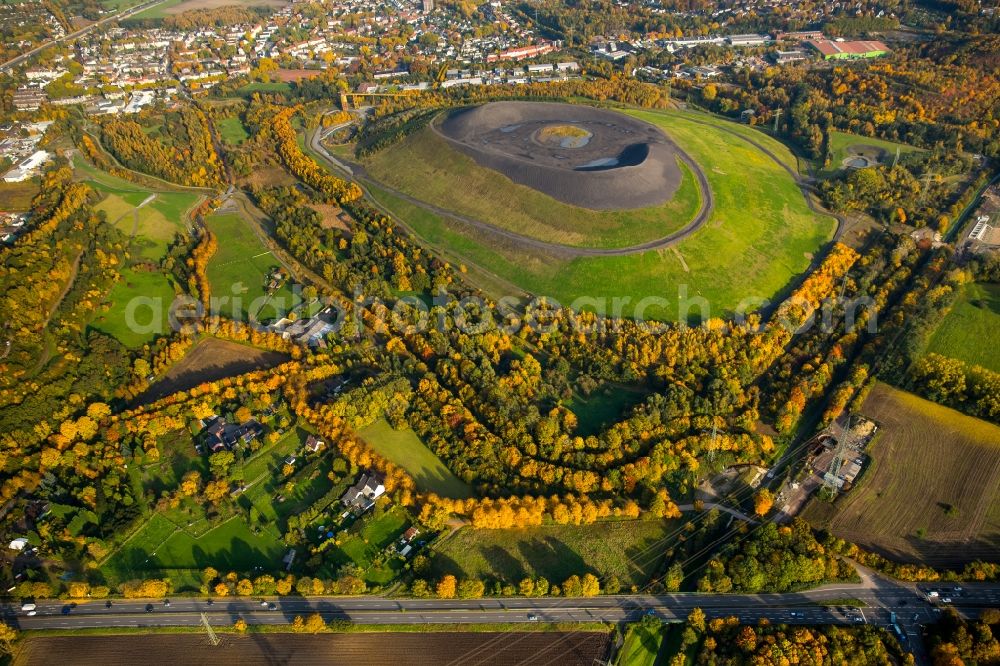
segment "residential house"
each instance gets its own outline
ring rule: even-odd
[[[320,439],[313,435],[309,435],[306,440],[304,445],[306,450],[311,453],[315,453],[321,450],[325,445],[324,441]]]
[[[365,472],[354,485],[349,488],[341,499],[343,505],[359,514],[369,510],[374,504],[376,499],[385,493],[385,488],[383,484],[383,478],[374,472]]]
[[[216,416],[204,421],[203,419],[205,442],[208,448],[213,452],[231,449],[241,442],[248,443],[263,434],[264,428],[256,419],[251,419],[242,424],[228,424],[225,419]]]

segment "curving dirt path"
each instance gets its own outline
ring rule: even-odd
[[[514,244],[541,251],[564,258],[606,256],[624,256],[672,247],[698,231],[709,219],[714,211],[714,200],[711,188],[703,170],[685,151],[668,137],[680,158],[695,176],[701,196],[701,206],[690,222],[682,228],[666,236],[636,245],[618,248],[588,248],[550,242],[523,235],[487,222],[455,213],[416,198],[385,184],[369,178],[363,168],[353,164],[349,167],[331,155],[320,142],[318,128],[309,139],[309,146],[330,164],[352,175],[362,188],[366,197],[382,208],[387,208],[371,192],[368,186],[375,186],[410,204],[418,206],[436,215],[453,219],[471,227],[477,231]],[[755,147],[781,167],[794,179],[811,211],[818,215],[833,216],[837,221],[837,229],[833,240],[838,240],[843,234],[847,222],[844,217],[830,212],[817,205],[811,197],[810,180],[802,177],[782,161],[774,152],[755,140],[728,128],[710,122],[684,117],[689,121],[725,132]],[[442,139],[449,140],[436,129],[432,121],[431,128]]]

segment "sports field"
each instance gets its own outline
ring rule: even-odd
[[[979,365],[1000,373],[1000,346],[993,343],[995,334],[1000,328],[1000,284],[980,283],[970,283],[963,286],[954,306],[931,337],[927,351],[958,359],[970,364]]]
[[[813,499],[804,515],[812,524],[829,529],[836,535],[897,560],[941,566],[957,567],[976,559],[995,560],[1000,528],[1000,427],[988,423],[879,383],[865,402],[862,412],[881,426],[870,451],[874,464],[862,476],[857,486],[832,504]]]
[[[269,297],[265,294],[266,280],[271,270],[279,265],[278,261],[256,236],[248,222],[236,213],[222,213],[209,216],[205,221],[207,226],[218,238],[218,250],[209,261],[207,273],[211,286],[213,299],[219,299],[219,314],[246,322],[251,314],[260,322],[282,316],[300,301],[286,284]]]
[[[433,492],[445,497],[460,498],[471,497],[473,493],[468,485],[454,475],[435,454],[430,451],[412,430],[396,430],[382,417],[375,422],[359,431],[359,435],[373,447],[375,451],[390,461],[404,468],[414,479],[419,490]]]
[[[636,306],[645,296],[663,299],[644,309],[644,317],[655,319],[696,318],[706,316],[723,316],[749,300],[749,310],[781,291],[793,277],[807,269],[814,253],[833,235],[835,220],[812,213],[794,179],[782,166],[742,138],[747,130],[703,114],[674,111],[630,111],[633,115],[659,126],[700,165],[708,180],[716,207],[704,227],[671,248],[617,256],[562,256],[520,244],[491,239],[464,222],[429,211],[379,188],[370,188],[374,197],[448,260],[467,264],[472,278],[493,295],[511,294],[521,290],[550,297],[567,306],[583,296],[594,300],[575,304],[604,313],[611,312],[612,297],[630,298],[621,310],[625,316],[636,314]],[[778,142],[759,133],[753,138],[768,147],[784,163],[795,165],[795,157]],[[494,220],[502,211],[519,205],[507,196],[489,201],[495,213],[485,220]],[[437,174],[424,180],[423,192],[436,191],[452,177],[439,180]],[[406,142],[383,152],[377,159],[389,165],[396,150],[410,151]]]
[[[437,550],[432,562],[435,575],[453,574],[459,577],[477,577],[483,579],[498,579],[514,584],[526,577],[544,577],[554,584],[560,584],[570,576],[592,573],[600,578],[615,575],[625,589],[632,585],[643,585],[657,571],[666,551],[675,540],[679,521],[645,520],[624,520],[601,522],[584,526],[550,525],[518,529],[474,529],[466,526],[446,540]]]

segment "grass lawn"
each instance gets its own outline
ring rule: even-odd
[[[176,532],[157,550],[155,562],[162,568],[177,568],[200,569],[211,565],[220,570],[248,572],[258,565],[268,571],[280,569],[280,559],[286,550],[283,545],[265,534],[254,535],[241,517],[235,517],[209,531],[198,539],[184,532]]]
[[[278,263],[270,251],[260,242],[247,222],[234,212],[209,216],[206,220],[207,227],[218,236],[218,251],[209,261],[207,273],[212,289],[213,299],[228,299],[220,304],[220,314],[245,322],[250,314],[254,314],[260,321],[270,320],[292,308],[299,301],[286,284],[268,299],[264,291],[266,276]]]
[[[249,134],[243,124],[239,117],[225,117],[217,123],[220,136],[224,142],[234,145],[238,145],[249,138]]]
[[[435,575],[453,574],[459,577],[477,577],[485,579],[499,579],[515,584],[526,576],[541,576],[558,585],[573,574],[593,573],[599,577],[615,575],[627,591],[630,585],[642,586],[656,572],[678,526],[678,521],[651,520],[603,521],[592,525],[548,525],[519,529],[477,530],[470,527],[464,527],[438,547],[432,561]]]
[[[625,640],[620,652],[617,662],[618,666],[655,666],[665,637],[667,626],[660,624],[649,626],[640,623],[630,624],[625,636]]]
[[[161,258],[177,234],[185,232],[187,224],[187,211],[197,203],[200,195],[184,192],[122,192],[109,194],[96,208],[105,212],[109,221],[113,223],[125,234],[133,239],[132,259],[147,259],[155,261]]]
[[[584,437],[601,432],[607,425],[619,421],[627,410],[642,401],[644,397],[644,393],[640,391],[634,391],[618,386],[606,386],[585,397],[576,393],[567,406],[577,417],[578,421],[576,433]]]
[[[160,514],[156,513],[152,515],[142,528],[129,539],[101,568],[101,572],[110,582],[115,583],[138,577],[152,568],[149,559],[150,554],[179,528]]]
[[[427,128],[411,136],[392,149],[380,151],[366,161],[366,168],[374,179],[440,207],[529,236],[561,244],[589,247],[623,247],[662,237],[682,227],[692,219],[700,203],[700,195],[694,177],[686,165],[679,163],[683,179],[672,200],[658,206],[626,211],[595,211],[563,203],[532,188],[517,184],[495,171],[480,166],[471,158],[451,148],[446,141]],[[412,168],[400,169],[399,164],[409,164]]]
[[[1000,327],[1000,284],[982,283],[971,283],[964,286],[953,308],[932,336],[927,351],[954,358],[1000,372],[1000,347],[991,343]]]
[[[471,489],[445,466],[440,459],[429,450],[412,430],[396,430],[382,417],[372,424],[362,429],[359,433],[380,455],[403,468],[412,475],[420,490],[433,492],[445,497],[464,498],[473,496]]]
[[[614,297],[630,298],[621,310],[624,316],[637,315],[636,305],[645,297],[659,298],[642,312],[649,319],[691,319],[729,314],[744,302],[752,309],[784,289],[790,279],[808,269],[812,256],[833,234],[834,219],[813,215],[793,179],[780,165],[738,136],[712,130],[691,120],[717,121],[703,114],[672,111],[629,111],[633,115],[662,127],[703,167],[713,192],[716,207],[710,220],[698,233],[667,250],[612,257],[559,258],[538,251],[481,239],[483,235],[453,219],[444,219],[372,187],[373,195],[435,249],[452,261],[469,263],[472,275],[484,274],[483,288],[500,297],[518,288],[555,299],[562,304],[609,314]],[[755,139],[770,147],[777,142],[759,133]],[[794,158],[786,148],[779,158],[794,163]],[[703,299],[708,309],[690,304],[693,299]]]
[[[175,581],[175,591],[181,591],[196,578],[192,573],[212,565],[221,571],[234,571],[249,574],[258,566],[267,571],[278,571],[281,567],[280,560],[287,548],[267,530],[254,534],[241,516],[236,516],[198,536],[181,529],[158,512],[152,516],[142,529],[102,566],[102,572],[109,582],[116,583],[133,578],[153,576],[166,576]],[[197,586],[186,591],[197,591]]]
[[[169,278],[158,270],[149,271],[126,268],[108,295],[110,306],[91,321],[90,327],[114,337],[127,347],[134,349],[153,341],[158,335],[167,333],[170,327],[168,313],[175,296],[175,290]]]

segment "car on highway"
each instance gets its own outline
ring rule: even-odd
[[[951,597],[942,597],[941,599],[941,603],[946,604],[950,604],[953,602],[952,601]]]
[[[37,611],[35,610],[29,610],[31,611],[27,611],[26,614],[28,616],[33,616],[37,615]]]
[[[62,615],[69,615],[72,610],[71,606],[67,605],[64,605],[61,610]]]
[[[36,604],[29,602],[21,604],[21,611],[27,612],[36,610]]]
[[[533,614],[528,614],[527,618],[529,622],[530,621],[535,622],[533,621],[538,621],[538,617],[537,615],[532,613]]]
[[[169,599],[165,599],[163,602],[164,607],[170,607],[170,601]]]
[[[277,610],[277,606],[276,604],[272,602],[273,603],[268,603],[267,608],[271,611]]]
[[[107,608],[111,608],[113,606],[113,602],[111,600],[107,600],[105,604],[106,609]]]
[[[263,608],[267,608],[268,607],[268,603],[266,600],[262,600],[259,605]]]
[[[145,612],[147,613],[151,613],[155,610],[153,604],[150,603],[145,606]]]
[[[804,617],[804,614],[800,612],[793,612],[795,611],[789,613],[792,618],[799,618]]]

